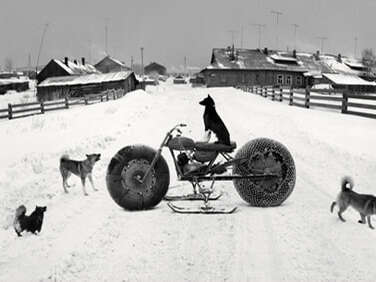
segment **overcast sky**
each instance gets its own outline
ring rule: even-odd
[[[229,30],[237,30],[235,37],[235,46],[240,48],[241,42],[240,30],[243,25],[243,48],[258,48],[258,30],[253,24],[267,24],[263,30],[261,43],[262,47],[277,48],[285,50],[294,46],[294,28],[292,24],[298,24],[297,33],[297,49],[311,52],[320,49],[320,40],[316,37],[328,37],[324,42],[324,52],[339,53],[346,55],[353,55],[355,50],[355,37],[357,37],[357,56],[363,48],[376,48],[376,0],[243,0],[192,0],[188,1],[170,0],[39,0],[0,0],[0,67],[6,58],[11,58],[15,66],[27,66],[29,53],[33,65],[35,65],[45,23],[49,24],[42,49],[39,63],[44,64],[52,58],[62,58],[66,56],[73,58],[85,57],[94,64],[105,55],[105,24],[107,20],[108,32],[108,50],[109,54],[124,61],[129,65],[133,55],[135,62],[140,62],[140,47],[144,46],[144,64],[156,60],[169,68],[182,66],[186,55],[188,65],[201,67],[209,64],[212,48],[231,45],[232,38]],[[276,18],[271,12],[272,10],[284,13],[279,18],[279,26],[276,28]]]

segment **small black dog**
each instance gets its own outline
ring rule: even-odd
[[[25,230],[33,233],[36,234],[36,232],[40,233],[42,226],[44,214],[47,208],[46,206],[42,207],[36,206],[35,210],[28,216],[26,214],[26,208],[23,204],[17,208],[13,225],[16,232],[18,236],[22,236],[21,233]]]
[[[225,125],[216,111],[215,106],[214,100],[212,99],[210,95],[208,95],[208,97],[203,100],[199,102],[199,104],[205,106],[204,116],[203,117],[204,119],[205,131],[211,130],[215,133],[218,140],[216,143],[219,143],[227,145],[231,145],[230,140],[230,136],[228,131]]]

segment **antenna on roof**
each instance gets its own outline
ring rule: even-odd
[[[321,41],[321,54],[323,54],[324,46],[324,41],[328,39],[329,38],[321,36],[319,37],[315,37]]]
[[[40,44],[37,58],[36,67],[36,74],[38,71],[39,60],[43,44],[45,36],[46,33],[49,25],[47,22],[44,26],[43,32],[42,35]]]
[[[254,26],[258,27],[258,48],[261,49],[261,32],[263,27],[267,27],[266,26],[265,24],[252,24],[252,26]]]
[[[231,44],[232,45],[234,45],[234,40],[235,34],[239,31],[235,30],[229,30],[226,32],[231,33],[231,41],[232,39]]]
[[[294,49],[296,50],[297,49],[296,42],[297,29],[299,26],[299,25],[294,23],[294,24],[291,25],[294,27]]]
[[[271,13],[275,15],[276,17],[276,48],[278,51],[279,39],[278,28],[279,20],[279,16],[283,14],[283,13],[279,11],[271,10]]]
[[[108,54],[108,18],[105,18],[105,52],[107,56]]]
[[[354,39],[354,57],[356,60],[357,52],[357,43],[358,39],[356,36]]]

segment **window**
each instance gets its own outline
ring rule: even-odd
[[[287,85],[291,85],[292,84],[292,80],[290,75],[286,76],[286,83]]]
[[[277,84],[279,85],[283,85],[283,75],[278,75],[277,78]]]
[[[297,76],[296,79],[296,84],[299,86],[301,86],[302,82],[302,78],[299,76]]]

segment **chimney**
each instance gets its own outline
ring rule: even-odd
[[[65,57],[64,59],[64,63],[67,67],[68,65],[68,57]]]
[[[266,46],[264,49],[264,54],[267,55],[268,55],[268,48]]]
[[[342,63],[342,60],[340,52],[337,57],[337,61],[340,63]]]
[[[85,57],[83,57],[81,58],[82,64],[83,65],[85,65]]]
[[[317,50],[315,55],[315,59],[318,60],[320,60],[320,52],[321,51]]]
[[[297,57],[295,48],[293,51],[293,57],[296,58]]]
[[[78,64],[76,59],[75,61],[74,59],[74,64],[78,65],[76,64]]]

